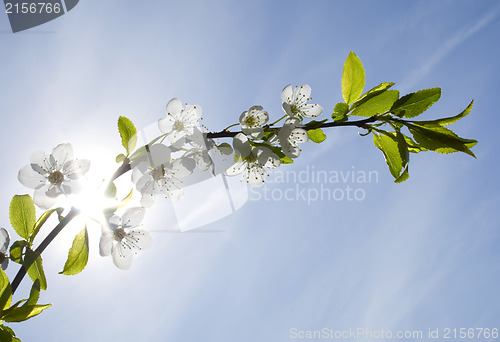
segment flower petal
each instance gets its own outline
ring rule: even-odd
[[[255,166],[251,168],[250,168],[247,179],[251,186],[260,186],[264,184],[265,178],[265,172],[263,168],[261,167]]]
[[[121,243],[118,243],[113,246],[112,251],[112,255],[113,261],[116,267],[123,270],[128,270],[131,266],[133,259],[133,253],[130,248],[127,247],[122,245]]]
[[[46,195],[46,193],[49,189],[49,185],[48,184],[34,191],[33,200],[35,204],[41,208],[46,210],[53,206],[56,202],[57,201],[57,197],[50,197]]]
[[[44,152],[40,151],[36,151],[31,154],[30,159],[30,164],[35,165],[36,169],[34,167],[35,172],[40,172],[40,168],[42,168],[45,172],[49,172],[50,164],[49,166],[48,159],[48,155]]]
[[[170,163],[171,154],[171,150],[165,145],[161,144],[155,144],[149,147],[149,160],[152,166],[159,166],[164,165]]]
[[[115,214],[108,219],[108,223],[109,222],[111,228],[113,229],[117,228],[121,225],[122,221],[121,217]]]
[[[251,152],[252,148],[248,139],[243,133],[238,133],[233,139],[233,145],[234,149],[238,154],[244,158],[248,156],[249,156],[250,152]]]
[[[86,173],[87,173],[90,167],[90,161],[85,159],[79,159],[75,160],[71,160],[66,162],[63,167],[63,171],[64,175],[71,179],[76,179],[81,177]]]
[[[172,130],[168,135],[168,139],[171,144],[175,144],[178,141],[185,136],[186,133],[184,131]]]
[[[180,118],[185,126],[191,126],[191,127],[195,125],[201,117],[201,112],[202,114],[201,107],[198,105],[186,105],[186,106],[182,112]]]
[[[226,175],[230,176],[234,176],[239,174],[243,172],[246,168],[248,164],[246,161],[242,160],[240,160],[228,168],[225,172]]]
[[[298,104],[307,102],[309,100],[311,93],[311,89],[309,85],[305,84],[301,86],[296,88],[293,93],[294,102]]]
[[[174,122],[175,124],[175,119],[171,116],[167,116],[166,118],[162,118],[158,120],[158,126],[161,132],[164,133],[169,133],[173,130]]]
[[[283,103],[291,103],[292,99],[293,90],[291,84],[289,84],[282,90],[281,97]]]
[[[10,238],[8,233],[6,229],[2,228],[0,228],[0,253],[6,253],[8,250],[10,242]]]
[[[316,104],[310,104],[301,108],[301,111],[304,117],[310,118],[314,118],[317,117],[322,114],[323,110],[323,109],[320,105]]]
[[[141,250],[147,249],[149,248],[153,245],[154,241],[154,240],[150,233],[144,230],[140,229],[134,229],[127,232],[126,240],[127,239],[132,239],[127,241],[131,242],[137,249]]]
[[[145,214],[145,209],[142,207],[133,207],[135,208],[130,208],[126,210],[122,217],[122,227],[125,228],[133,228],[139,226],[142,222],[144,218]]]
[[[171,115],[175,117],[173,118],[177,118],[180,114],[182,110],[182,103],[178,98],[174,98],[170,100],[167,105],[166,108],[167,115]]]
[[[38,188],[42,186],[46,183],[47,183],[47,178],[36,172],[33,169],[30,165],[25,166],[19,170],[18,175],[18,179],[20,183],[27,187],[34,189]]]
[[[290,117],[294,117],[294,115],[291,109],[291,107],[289,103],[283,103],[282,106],[286,114]]]
[[[308,141],[308,135],[306,130],[301,128],[294,128],[291,132],[289,138],[291,140],[296,143],[304,143]]]
[[[106,230],[102,233],[99,244],[99,251],[101,256],[107,256],[111,255],[113,244],[115,241],[114,236],[112,231],[110,231],[106,228],[105,227]]]
[[[64,144],[60,144],[53,149],[51,155],[55,161],[55,166],[57,170],[60,170],[64,164],[66,162],[74,159],[73,156],[73,152],[72,145],[68,143],[62,143]]]

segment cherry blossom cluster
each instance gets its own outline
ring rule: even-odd
[[[156,195],[175,200],[183,196],[183,178],[192,174],[197,166],[199,170],[214,173],[214,163],[211,153],[232,154],[234,149],[234,163],[224,173],[229,176],[243,174],[249,184],[257,187],[264,183],[268,169],[273,169],[281,165],[279,154],[291,158],[298,158],[300,151],[299,144],[309,141],[303,122],[304,118],[316,118],[323,112],[322,107],[316,104],[309,104],[311,89],[308,85],[293,88],[288,84],[281,93],[282,105],[285,115],[271,125],[267,123],[270,115],[260,106],[253,106],[239,116],[239,124],[242,130],[233,137],[233,148],[226,143],[218,145],[213,139],[207,138],[207,134],[200,125],[202,110],[200,105],[184,104],[177,97],[169,101],[166,107],[166,116],[158,120],[158,125],[161,135],[146,145],[139,148],[128,159],[131,169],[131,179],[136,189],[141,194],[140,207],[127,208],[121,216],[111,212],[102,223],[102,233],[100,243],[100,255],[111,256],[115,265],[121,269],[128,269],[131,265],[134,253],[152,246],[153,239],[148,232],[140,228],[145,214],[145,208],[153,206]],[[22,184],[34,190],[33,201],[42,209],[49,209],[55,206],[60,196],[70,197],[79,193],[85,181],[85,175],[90,167],[90,161],[74,158],[71,144],[65,143],[55,147],[50,154],[42,152],[33,152],[29,163],[18,172],[18,179]],[[5,253],[3,246],[8,246],[9,240],[8,234],[1,229],[0,234],[0,253]],[[282,127],[270,127],[283,120]]]

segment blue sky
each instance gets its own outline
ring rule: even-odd
[[[254,1],[250,2],[216,1],[123,2],[111,1],[81,1],[71,12],[45,25],[12,35],[6,15],[0,15],[0,52],[2,86],[0,108],[4,128],[1,177],[0,222],[8,228],[8,206],[12,195],[31,192],[17,182],[17,173],[35,149],[48,151],[61,142],[71,142],[78,157],[92,160],[91,173],[110,172],[115,166],[114,157],[122,151],[115,124],[119,115],[127,116],[141,129],[164,117],[164,106],[173,97],[203,106],[204,125],[214,132],[236,122],[241,112],[253,105],[263,105],[275,119],[282,115],[280,92],[288,84],[310,84],[314,101],[325,108],[324,118],[341,99],[340,80],[343,63],[350,50],[355,52],[365,64],[367,89],[382,82],[394,82],[403,93],[437,86],[443,89],[442,99],[425,114],[426,119],[457,114],[474,98],[474,112],[452,128],[462,136],[477,139],[476,160],[466,155],[412,154],[409,181],[395,185],[378,150],[354,128],[335,128],[327,131],[328,139],[319,146],[308,142],[296,164],[280,168],[297,172],[307,170],[377,172],[379,181],[369,183],[349,182],[324,186],[362,189],[364,200],[315,200],[309,204],[302,200],[251,200],[230,216],[190,232],[178,233],[175,212],[165,200],[148,211],[144,227],[154,232],[155,246],[135,259],[131,271],[116,270],[110,259],[98,256],[99,228],[90,231],[92,243],[89,266],[75,278],[60,275],[72,237],[82,227],[75,223],[45,252],[44,261],[49,286],[39,302],[54,306],[28,323],[12,324],[22,341],[294,341],[289,329],[309,330],[322,329],[422,330],[452,328],[498,328],[500,264],[498,214],[500,200],[494,176],[500,171],[497,159],[497,107],[500,51],[496,44],[500,30],[500,7],[497,1]],[[321,184],[273,183],[266,189],[315,188]],[[12,264],[7,273],[12,277],[17,270]]]

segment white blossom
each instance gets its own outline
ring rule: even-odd
[[[196,126],[194,132],[191,136],[187,137],[188,146],[189,146],[183,157],[186,158],[192,158],[196,163],[201,171],[208,171],[214,176],[214,164],[209,152],[215,145],[215,142],[211,139],[207,138]]]
[[[279,142],[282,148],[283,153],[287,156],[291,158],[297,158],[302,150],[298,147],[298,143],[303,143],[308,141],[308,136],[306,130],[300,127],[300,120],[296,118],[288,118],[285,122],[282,128],[279,130],[278,135]]]
[[[197,105],[187,105],[183,108],[181,101],[177,97],[168,102],[166,107],[167,117],[159,120],[158,125],[161,132],[168,135],[166,136],[171,144],[183,145],[185,137],[193,134],[198,121],[201,117],[202,111],[201,107]]]
[[[154,204],[154,199],[155,195],[163,194],[166,198],[177,199],[183,195],[183,185],[182,178],[192,173],[195,165],[194,159],[183,157],[171,161],[171,150],[167,146],[160,144],[155,144],[150,147],[148,152],[143,161],[135,162],[133,166],[132,177],[132,181],[136,184],[136,188],[142,193],[141,205],[148,207]]]
[[[264,136],[264,131],[263,126],[268,122],[269,118],[267,111],[263,111],[263,107],[259,106],[253,106],[247,111],[243,112],[240,116],[239,120],[243,133],[249,135],[255,139],[260,139]]]
[[[308,104],[307,102],[311,100],[311,89],[309,85],[305,84],[297,88],[296,86],[294,90],[291,85],[287,85],[283,90],[281,94],[282,106],[285,111],[289,117],[294,117],[298,118],[302,121],[302,117],[311,118],[317,117],[322,113],[323,109],[320,105],[316,104]]]
[[[4,270],[8,267],[9,261],[9,250],[10,238],[8,232],[4,228],[0,228],[0,264],[2,269]]]
[[[140,251],[151,247],[153,243],[153,238],[148,232],[142,229],[137,229],[141,224],[145,215],[145,209],[141,207],[127,209],[123,216],[114,215],[110,217],[108,225],[104,226],[99,245],[100,252],[101,256],[107,256],[112,255],[113,262],[119,268],[123,270],[129,269],[133,260],[133,255]]]
[[[247,137],[242,133],[238,133],[233,140],[233,147],[239,158],[235,163],[226,170],[226,175],[233,176],[242,173],[246,174],[247,182],[254,186],[260,186],[264,183],[267,172],[266,172],[265,168],[277,168],[280,164],[280,159],[268,148],[264,146],[259,146],[253,149]]]
[[[82,159],[74,159],[72,146],[69,143],[60,144],[53,149],[50,155],[40,151],[34,152],[30,158],[30,164],[25,166],[19,171],[18,176],[19,181],[24,185],[35,190],[33,198],[34,202],[42,209],[47,209],[54,205],[58,196],[62,194],[68,195],[79,191],[81,187],[81,180],[83,176],[89,169],[90,165],[90,161]]]

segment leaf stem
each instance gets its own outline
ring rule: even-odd
[[[274,125],[289,115],[286,114],[277,120],[270,124],[269,125],[269,126],[273,126]]]
[[[234,127],[238,125],[239,125],[239,123],[235,123],[235,124],[230,125],[223,130],[224,131],[228,131],[229,128]]]

